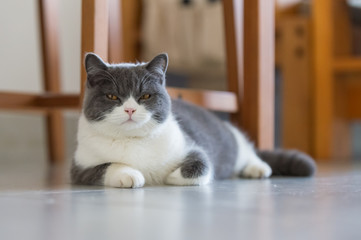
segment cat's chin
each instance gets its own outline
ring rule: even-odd
[[[134,121],[127,121],[120,125],[119,128],[121,130],[120,134],[123,136],[130,137],[142,137],[155,133],[159,130],[160,124],[156,124],[153,120],[149,120],[149,121],[138,123],[140,122]]]
[[[147,123],[141,122],[140,122],[130,119],[129,119],[125,121],[120,124],[120,126],[124,131],[137,129],[142,128],[142,126],[146,124]]]
[[[151,117],[148,117],[144,118],[136,119],[130,118],[120,123],[120,127],[124,129],[125,130],[129,129],[130,130],[134,129],[141,128],[145,125],[149,123],[151,121]]]
[[[153,119],[147,120],[140,121],[132,120],[131,121],[127,120],[121,123],[116,124],[116,123],[103,122],[93,123],[91,124],[94,129],[99,133],[108,137],[114,138],[131,137],[143,137],[155,134],[161,130],[163,124],[158,123]]]
[[[140,127],[145,124],[149,121],[151,120],[149,119],[145,119],[139,120],[129,119],[124,121],[119,125],[130,126],[138,126]]]

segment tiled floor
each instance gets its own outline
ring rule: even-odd
[[[0,239],[32,239],[36,240],[61,239],[156,239],[178,239],[182,240],[197,239],[361,239],[361,168],[357,166],[347,166],[321,167],[319,174],[314,178],[273,178],[265,180],[228,180],[201,187],[174,187],[170,186],[148,187],[137,189],[114,189],[98,187],[71,186],[65,178],[63,169],[54,169],[50,174],[49,169],[32,167],[28,164],[11,165],[6,175],[2,168],[0,191]]]

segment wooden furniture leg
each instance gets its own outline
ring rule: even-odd
[[[86,72],[84,66],[84,55],[88,52],[94,52],[107,62],[108,58],[108,35],[109,21],[108,0],[82,0],[82,20],[81,29],[82,29],[81,42],[81,99],[83,99],[84,90],[86,78]]]
[[[58,0],[39,0],[41,31],[43,68],[44,90],[50,93],[60,93],[60,74],[58,30]],[[46,121],[46,128],[48,148],[48,158],[51,163],[60,163],[64,161],[65,155],[64,119],[60,110],[50,110],[45,113]]]
[[[275,100],[274,93],[274,77],[275,73],[274,68],[274,38],[275,24],[274,7],[275,5],[274,0],[244,0],[244,86],[242,107],[242,111],[243,126],[248,130],[251,137],[255,137],[257,145],[260,149],[273,149],[274,145],[274,104]]]
[[[122,62],[123,60],[124,53],[123,52],[123,44],[124,46],[123,39],[123,30],[122,7],[122,3],[124,3],[124,1],[116,0],[109,0],[109,37],[108,42],[109,40],[108,49],[108,58],[109,62]]]
[[[223,0],[223,10],[225,30],[226,55],[227,69],[228,90],[232,92],[236,93],[237,99],[237,105],[242,106],[243,78],[243,21],[243,2],[236,0]],[[236,113],[232,114],[232,119],[233,123],[239,127],[243,126],[242,116],[240,110]]]
[[[332,1],[313,1],[312,18],[313,25],[314,61],[314,99],[315,103],[314,112],[314,156],[318,159],[327,159],[331,157],[331,151],[333,132],[333,127],[332,118],[334,113],[333,104],[333,82],[332,59],[333,61],[332,24],[331,18],[332,10]]]
[[[274,0],[246,0],[242,1],[234,0],[224,0],[224,18],[225,22],[226,38],[228,81],[229,90],[235,92],[239,97],[238,102],[241,107],[240,115],[235,115],[234,119],[247,133],[260,149],[272,149],[274,146],[274,28],[274,9]],[[241,25],[242,21],[243,16],[243,26]]]

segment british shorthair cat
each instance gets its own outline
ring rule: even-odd
[[[82,112],[79,122],[77,139],[78,145],[75,154],[71,171],[72,182],[76,184],[99,185],[126,188],[135,188],[150,185],[166,184],[175,185],[202,185],[210,183],[214,179],[224,179],[237,176],[249,178],[268,178],[271,174],[278,175],[310,176],[315,172],[316,166],[312,158],[302,153],[295,151],[256,151],[244,134],[229,123],[221,120],[211,113],[201,108],[181,100],[171,100],[166,89],[166,72],[168,65],[168,54],[160,54],[148,63],[125,64],[112,64],[106,63],[94,53],[88,53],[85,58],[85,64],[87,75],[87,81]]]

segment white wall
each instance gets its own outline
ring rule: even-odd
[[[24,0],[15,0],[11,1],[0,1],[0,72],[1,76],[0,81],[0,90],[19,90],[36,92],[41,90],[41,78],[42,76],[40,67],[39,42],[38,26],[36,20],[38,12],[35,6],[35,0],[30,1]]]
[[[0,90],[42,92],[42,74],[39,25],[37,0],[0,0]],[[1,111],[0,116],[0,165],[7,169],[15,164],[28,164],[46,167],[46,130],[44,126],[44,120],[41,115],[32,115]],[[80,86],[80,38],[81,0],[60,0],[59,10],[60,20],[59,24],[60,38],[60,54],[62,87],[65,92],[79,92]],[[75,145],[75,135],[77,123],[77,114],[66,114],[66,143],[69,162],[73,154]]]
[[[12,0],[10,1],[0,1],[0,90],[10,90],[40,92],[42,88],[42,76],[38,11],[37,0]],[[62,87],[65,92],[79,92],[80,86],[80,32],[81,0],[61,0],[59,7],[60,22],[59,25],[60,37],[61,71]]]
[[[81,0],[61,0],[59,8],[60,12],[60,27],[60,36],[61,68],[62,87],[64,92],[80,92],[80,88],[81,60]]]

